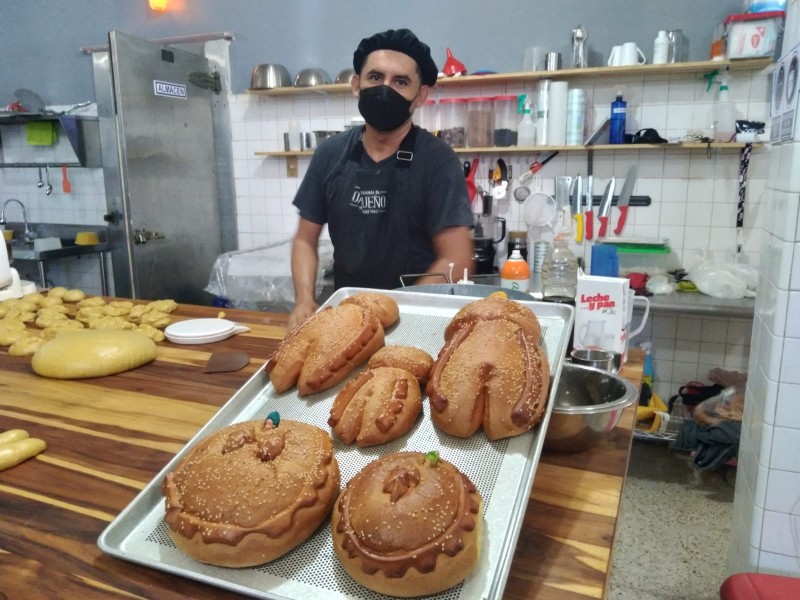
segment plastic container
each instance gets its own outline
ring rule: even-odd
[[[722,37],[727,59],[742,59],[774,56],[778,45],[778,39],[783,30],[784,11],[762,12],[730,15],[723,22],[724,29]]]
[[[545,259],[542,268],[542,291],[544,300],[549,301],[574,304],[577,290],[577,280],[578,266],[577,259],[569,247],[567,238],[559,236],[554,239],[552,250]]]
[[[467,99],[466,108],[466,147],[491,147],[493,142],[493,97],[472,97]]]
[[[414,113],[414,120],[418,126],[432,133],[439,131],[440,127],[437,108],[436,101],[432,100],[428,100]]]
[[[520,250],[516,248],[505,263],[501,271],[501,288],[510,289],[525,292],[529,292],[530,282],[530,270],[528,265],[522,256]]]
[[[627,110],[627,104],[623,98],[621,93],[618,92],[615,101],[611,103],[610,121],[609,140],[609,144],[625,144],[625,133]]]
[[[302,147],[301,135],[299,125],[296,119],[293,116],[288,125],[288,149],[293,152],[300,151]]]
[[[466,143],[466,110],[467,102],[465,98],[444,98],[439,101],[439,110],[441,125],[440,131],[440,136],[451,148],[463,148]]]
[[[652,64],[665,64],[668,62],[669,56],[670,41],[667,35],[667,30],[660,30],[657,35],[654,41],[653,57]]]
[[[519,122],[518,99],[517,95],[503,95],[494,97],[494,120],[493,145],[499,147],[517,146],[518,142],[518,126]]]
[[[568,91],[567,102],[566,125],[566,134],[565,141],[566,145],[583,145],[586,138],[586,94],[584,90],[579,88],[573,88]]]

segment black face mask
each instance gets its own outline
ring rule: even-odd
[[[412,101],[408,100],[389,86],[385,85],[369,87],[360,90],[358,105],[359,111],[369,125],[380,131],[388,131],[398,128],[410,118]]]

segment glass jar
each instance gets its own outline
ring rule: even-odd
[[[439,135],[451,148],[464,148],[466,141],[465,129],[466,109],[466,99],[462,98],[444,98],[439,101],[439,110],[441,123],[441,127],[439,131]]]
[[[473,97],[467,98],[466,113],[466,147],[491,147],[493,135],[493,98],[489,97]]]
[[[494,120],[493,145],[499,147],[516,146],[518,142],[517,129],[521,116],[518,111],[519,109],[519,98],[515,95],[504,95],[494,97]]]
[[[426,102],[415,111],[413,121],[420,127],[432,133],[438,132],[439,128],[438,112],[435,100],[426,100]]]

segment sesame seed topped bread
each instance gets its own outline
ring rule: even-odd
[[[483,500],[473,483],[452,464],[439,458],[437,453],[399,452],[383,456],[370,463],[348,482],[335,504],[331,524],[334,550],[343,566],[353,579],[370,590],[393,596],[410,597],[434,594],[452,587],[470,575],[477,564],[480,556],[483,527]]]
[[[537,317],[528,308],[512,301],[496,298],[488,298],[468,304],[453,318],[445,333],[446,341],[435,362],[426,390],[430,400],[432,422],[442,431],[458,437],[469,437],[482,427],[490,441],[522,434],[540,422],[545,410],[550,380],[549,364],[544,350],[538,345],[541,332]]]
[[[307,539],[328,515],[339,492],[340,474],[329,434],[314,426],[296,421],[282,420],[276,427],[257,421],[242,422],[223,428],[200,441],[164,479],[162,490],[165,497],[166,521],[171,538],[182,551],[200,562],[227,567],[244,567],[258,565],[278,558]]]
[[[265,369],[275,390],[280,393],[296,385],[301,396],[315,393],[334,386],[350,374],[355,367],[364,362],[384,344],[384,331],[379,319],[372,311],[356,304],[341,304],[333,308],[327,308],[314,314],[287,334],[265,365]]]

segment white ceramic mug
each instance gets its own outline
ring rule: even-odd
[[[608,66],[622,66],[622,46],[614,46],[611,51],[607,62]]]
[[[622,45],[621,52],[620,64],[627,66],[639,64],[645,64],[646,58],[641,49],[637,46],[635,42],[627,42]]]

